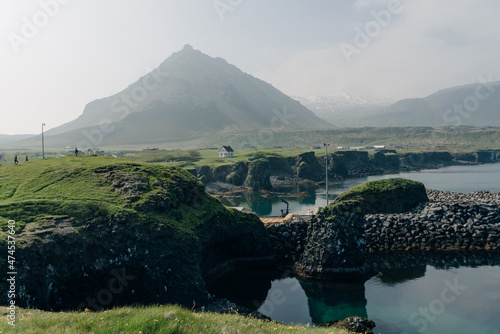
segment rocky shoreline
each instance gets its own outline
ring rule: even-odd
[[[216,192],[231,191],[236,189],[271,190],[274,184],[284,183],[289,184],[305,182],[323,183],[325,175],[325,156],[316,156],[314,152],[306,152],[293,157],[287,157],[259,155],[249,162],[238,161],[233,164],[227,164],[213,167],[204,166],[186,170],[199,179],[207,186],[207,190]],[[489,163],[495,163],[500,161],[500,150],[489,150],[466,153],[434,152],[404,153],[389,150],[374,152],[345,150],[328,154],[328,176],[330,180],[342,180],[373,175],[395,174],[399,172],[415,171],[425,169],[430,169],[456,165],[475,165]]]
[[[465,194],[427,189],[429,201],[421,204],[410,211],[403,213],[381,214],[368,214],[364,216],[365,224],[366,242],[365,253],[374,254],[392,252],[404,252],[423,251],[427,252],[460,251],[495,251],[500,250],[500,193],[481,191]],[[272,245],[278,259],[284,263],[293,263],[299,260],[305,248],[305,241],[310,224],[306,221],[298,220],[283,224],[267,224],[266,228],[271,237]]]
[[[500,249],[500,193],[481,191],[465,194],[433,190],[427,190],[429,201],[407,213],[395,214],[374,214],[366,215],[366,252],[371,253],[394,251],[457,251],[496,250]]]

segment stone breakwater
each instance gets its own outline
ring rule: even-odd
[[[373,254],[398,251],[457,251],[500,250],[500,193],[481,191],[465,194],[433,190],[427,190],[429,202],[421,204],[409,212],[397,214],[369,214],[364,216],[365,223],[366,243],[365,252]],[[299,221],[283,224],[267,224],[266,228],[271,238],[271,243],[278,260],[289,264],[299,261],[306,247],[308,231],[311,227],[311,222]]]
[[[277,224],[267,224],[266,228],[271,238],[271,243],[277,258],[281,261],[292,263],[298,261],[305,248],[307,234],[308,222],[301,220],[297,220],[289,223]]]
[[[366,224],[366,253],[372,253],[398,251],[452,251],[485,250],[500,250],[500,193],[481,191],[465,194],[432,190],[427,190],[429,201],[406,213],[396,214],[370,214],[365,216]]]

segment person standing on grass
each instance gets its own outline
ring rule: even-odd
[[[14,159],[14,164],[17,165],[18,165],[18,161],[17,154]]]
[[[75,155],[77,158],[78,154],[78,150],[79,149],[75,148]]]
[[[25,162],[29,162],[28,157],[27,155],[25,161]]]

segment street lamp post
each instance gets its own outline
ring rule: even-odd
[[[326,206],[328,206],[329,201],[328,194],[329,196],[328,181],[328,145],[330,144],[324,143],[325,149],[325,170],[326,188]]]
[[[45,159],[44,152],[44,129],[45,123],[42,123],[42,159]]]

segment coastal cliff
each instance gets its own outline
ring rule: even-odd
[[[429,254],[446,254],[460,252],[487,252],[500,250],[500,193],[481,191],[465,194],[426,189],[420,182],[401,179],[388,179],[362,184],[341,195],[326,208],[321,208],[316,216],[309,221],[299,221],[283,224],[270,224],[266,226],[271,238],[275,254],[281,262],[295,268],[296,273],[305,277],[340,279],[362,278],[372,275],[375,268],[365,261],[365,256],[378,256],[394,254],[407,255],[417,252]]]
[[[131,161],[89,156],[38,161],[28,164],[0,168],[0,216],[3,224],[10,220],[15,222],[17,286],[16,306],[58,310],[65,309],[85,309],[98,310],[124,304],[173,303],[187,306],[202,305],[210,301],[205,282],[214,270],[227,263],[270,257],[272,253],[268,234],[257,216],[245,214],[225,207],[216,199],[206,193],[202,183],[185,171],[177,167],[135,163]],[[0,242],[6,248],[7,236],[2,232]],[[7,292],[6,281],[1,280],[0,289]],[[6,256],[0,259],[0,265],[7,268]],[[3,305],[7,302],[5,293],[0,300]]]
[[[277,154],[269,155],[259,154],[248,162],[239,161],[233,164],[228,164],[214,167],[202,166],[195,169],[187,169],[190,173],[199,178],[204,184],[215,183],[224,183],[232,186],[243,187],[255,190],[265,189],[269,190],[273,183],[314,182],[323,182],[325,177],[325,167],[326,161],[324,155],[316,156],[314,152],[306,152],[293,157],[282,157]],[[464,165],[500,162],[500,150],[490,150],[467,153],[434,152],[400,153],[393,151],[351,151],[345,150],[328,154],[328,176],[330,180],[339,180],[376,175],[397,173],[401,171],[410,171],[456,165]]]

